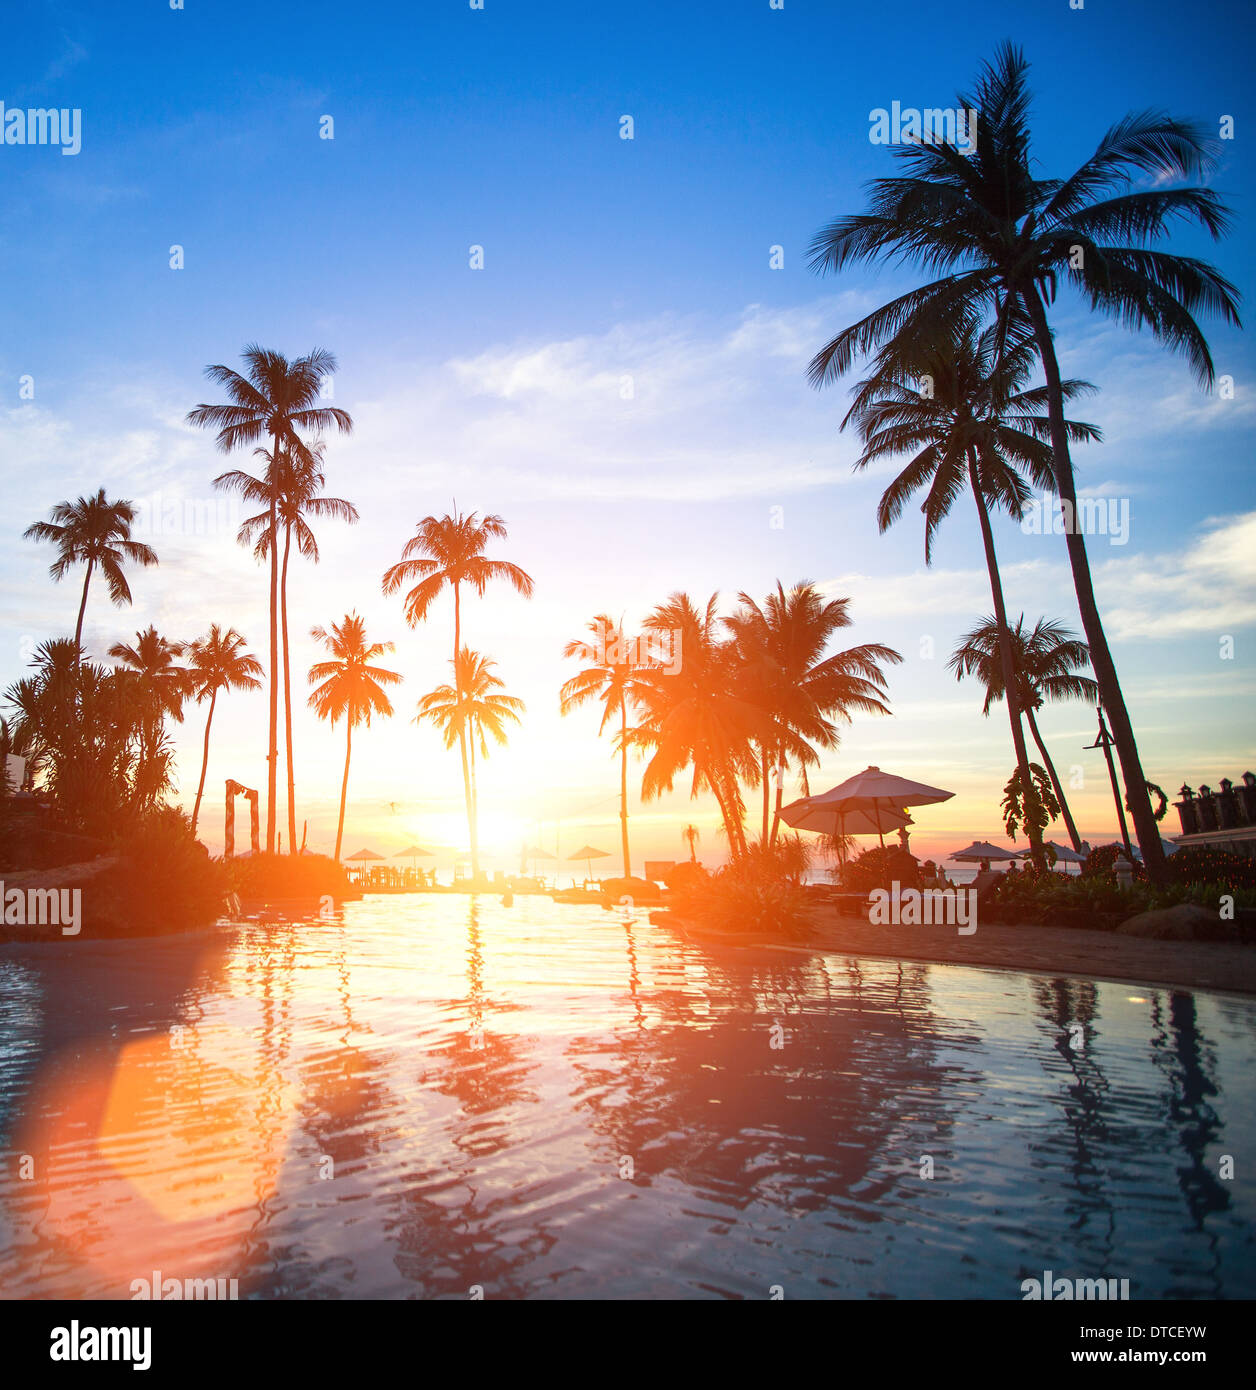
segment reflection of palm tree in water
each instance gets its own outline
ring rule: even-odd
[[[1103,1220],[1100,1241],[1103,1268],[1110,1268],[1115,1246],[1116,1212],[1109,1195],[1106,1165],[1108,1147],[1116,1137],[1104,1113],[1110,1085],[1098,1061],[1094,1045],[1098,1012],[1098,989],[1092,981],[1067,979],[1033,980],[1032,990],[1042,1030],[1052,1039],[1052,1047],[1070,1075],[1058,1097],[1068,1135],[1069,1163],[1073,1187],[1077,1195],[1073,1228],[1081,1238],[1093,1215]],[[1060,1145],[1054,1127],[1039,1147],[1049,1154]],[[1044,1063],[1049,1074],[1058,1073],[1059,1065],[1053,1058]]]
[[[1169,994],[1167,1025],[1161,995],[1154,995],[1151,1014],[1153,1027],[1151,1044],[1152,1060],[1170,1082],[1167,1119],[1189,1161],[1177,1167],[1178,1182],[1195,1229],[1206,1235],[1215,1295],[1221,1296],[1220,1248],[1216,1231],[1206,1228],[1206,1217],[1230,1208],[1230,1196],[1225,1186],[1205,1164],[1205,1152],[1220,1136],[1224,1125],[1207,1099],[1218,1095],[1218,1089],[1208,1073],[1217,1067],[1213,1048],[1198,1028],[1195,999],[1191,993],[1175,992]],[[1167,1033],[1173,1034],[1171,1049]]]

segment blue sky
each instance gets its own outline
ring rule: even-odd
[[[1005,5],[853,7],[795,1],[715,4],[460,3],[270,6],[222,4],[83,6],[20,2],[0,62],[0,101],[82,108],[83,152],[1,145],[0,253],[7,271],[0,338],[0,433],[9,520],[0,554],[0,680],[17,677],[31,638],[71,626],[78,593],[47,583],[44,557],[19,532],[58,499],[104,484],[112,496],[205,498],[222,461],[181,416],[209,394],[200,372],[255,339],[294,354],[318,343],[339,354],[336,398],[358,421],[354,439],[329,447],[329,488],[358,502],[362,526],[325,537],[323,565],[296,578],[295,627],[329,621],[354,605],[399,646],[400,716],[445,675],[447,614],[410,635],[376,579],[421,515],[458,503],[507,515],[507,553],[537,576],[538,599],[487,598],[470,632],[530,707],[529,730],[485,772],[503,807],[499,834],[612,835],[614,773],[592,729],[555,716],[560,643],[600,608],[637,614],[673,589],[764,592],[775,579],[814,578],[854,597],[852,641],[887,640],[910,659],[894,674],[895,720],[857,725],[825,770],[835,780],[871,760],[957,788],[941,826],[995,832],[994,802],[1009,765],[1006,732],[940,669],[954,637],[989,607],[972,518],[961,512],[946,527],[929,577],[914,517],[879,538],[872,518],[883,477],[852,478],[853,441],[838,434],[845,389],[814,393],[801,376],[809,355],[840,326],[916,280],[914,272],[865,270],[823,281],[805,268],[806,243],[825,220],[861,206],[860,184],[893,164],[867,137],[873,107],[946,105],[1005,36],[1023,44],[1034,66],[1036,150],[1044,172],[1068,172],[1127,109],[1154,106],[1236,128],[1214,182],[1236,207],[1238,230],[1219,249],[1184,233],[1175,248],[1212,258],[1252,301],[1251,20],[1247,5],[1047,4],[1010,16]],[[1252,763],[1252,352],[1242,333],[1212,330],[1218,370],[1235,378],[1234,400],[1204,396],[1180,361],[1063,301],[1055,314],[1065,368],[1102,387],[1085,416],[1105,426],[1106,443],[1077,453],[1080,484],[1130,502],[1131,543],[1095,550],[1098,580],[1152,776],[1166,786],[1239,773]],[[87,631],[97,653],[151,620],[175,637],[227,620],[264,649],[264,578],[224,534],[154,538],[164,565],[136,579],[132,611],[92,600]],[[398,720],[364,742],[351,790],[351,837],[455,832],[459,774],[433,737]],[[997,534],[1012,608],[1076,620],[1060,538],[1025,537],[1006,521]],[[260,697],[225,710],[209,778],[261,776]],[[1080,801],[1095,835],[1112,833],[1095,755],[1076,752],[1093,716],[1077,708],[1050,712],[1044,726],[1087,771]],[[313,834],[334,817],[338,757],[304,717],[298,741],[320,752],[300,780]],[[646,847],[670,856],[677,823],[711,813],[678,797],[641,814]],[[194,788],[200,715],[182,730],[181,792]],[[1219,636],[1238,633],[1235,660],[1219,663]],[[484,246],[485,269],[468,269],[470,245]],[[34,401],[17,396],[23,374],[36,380]],[[769,270],[770,246],[784,247],[784,270]],[[335,118],[335,140],[318,139],[323,115]],[[302,636],[296,669],[315,656]]]

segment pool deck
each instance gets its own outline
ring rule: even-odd
[[[1256,995],[1256,947],[1226,943],[1153,940],[1082,929],[1039,926],[980,925],[974,934],[961,937],[954,926],[914,926],[871,924],[866,918],[837,915],[830,907],[812,910],[812,931],[806,938],[788,943],[765,939],[737,939],[737,945],[805,952],[821,951],[867,957],[1009,969],[1036,974],[1074,976],[1120,982]],[[675,923],[696,941],[710,942],[714,936],[683,922]],[[721,934],[718,939],[732,945],[734,940]]]

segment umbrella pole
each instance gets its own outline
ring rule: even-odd
[[[884,849],[884,840],[881,825],[879,803],[879,798],[874,798],[874,802],[880,847]]]

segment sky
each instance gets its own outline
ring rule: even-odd
[[[0,143],[0,454],[5,500],[0,555],[0,684],[19,678],[39,640],[73,631],[80,581],[49,581],[50,554],[20,534],[59,500],[97,489],[141,502],[160,566],[133,574],[130,609],[93,590],[84,635],[94,657],[151,623],[172,639],[231,624],[265,657],[267,576],[233,537],[241,514],[210,483],[230,465],[185,413],[219,394],[202,373],[256,341],[294,356],[320,345],[338,356],[333,402],[353,414],[354,434],[327,445],[327,491],[356,503],[360,524],[320,526],[321,563],[294,565],[291,583],[298,814],[315,849],[333,841],[344,741],[304,708],[311,628],[359,611],[404,676],[393,718],[355,737],[344,847],[391,854],[417,838],[447,862],[465,845],[460,768],[433,730],[412,723],[417,697],[449,677],[453,605],[445,598],[417,631],[379,583],[421,517],[458,508],[503,515],[510,535],[492,551],[535,577],[531,601],[501,589],[466,605],[464,634],[527,706],[524,725],[481,771],[482,838],[489,867],[513,868],[525,839],[565,858],[583,842],[617,850],[617,762],[593,711],[559,718],[563,644],[601,610],[635,622],[676,589],[725,603],[807,578],[852,601],[844,645],[883,641],[905,656],[889,677],[891,718],[857,717],[811,779],[818,791],[871,764],[955,791],[918,815],[912,847],[935,857],[975,836],[1000,839],[999,792],[1013,765],[1006,719],[945,670],[955,640],[991,609],[974,512],[961,508],[944,524],[928,571],[916,512],[878,535],[874,509],[891,467],[852,472],[858,444],[839,430],[848,388],[811,389],[805,364],[834,332],[922,278],[913,270],[860,268],[822,279],[807,269],[807,244],[825,222],[862,207],[861,184],[893,170],[889,151],[868,138],[874,108],[948,106],[1005,37],[1022,44],[1032,64],[1034,151],[1044,174],[1067,174],[1127,110],[1157,107],[1233,132],[1211,184],[1234,206],[1237,228],[1220,246],[1183,230],[1173,248],[1211,259],[1252,301],[1252,13],[1242,4],[1179,5],[1056,1],[1009,15],[1006,5],[861,7],[814,3],[484,3],[264,6],[224,3],[90,5],[16,0],[0,60],[0,102],[81,110],[81,150]],[[1097,591],[1149,777],[1170,792],[1255,766],[1256,490],[1252,483],[1253,351],[1243,332],[1206,323],[1225,391],[1202,392],[1181,360],[1063,295],[1052,312],[1063,369],[1100,387],[1083,412],[1105,439],[1074,451],[1079,488],[1129,517],[1128,537],[1091,537]],[[1106,842],[1117,829],[1091,707],[1062,704],[1040,720],[1084,837]],[[995,527],[1010,612],[1079,623],[1061,536],[1028,535],[1004,517]],[[203,837],[219,849],[223,779],[265,787],[265,695],[226,696],[215,714]],[[630,810],[637,856],[685,858],[682,827],[696,823],[707,863],[725,854],[713,802],[675,794]],[[179,802],[192,805],[206,710],[192,707],[177,730]]]

